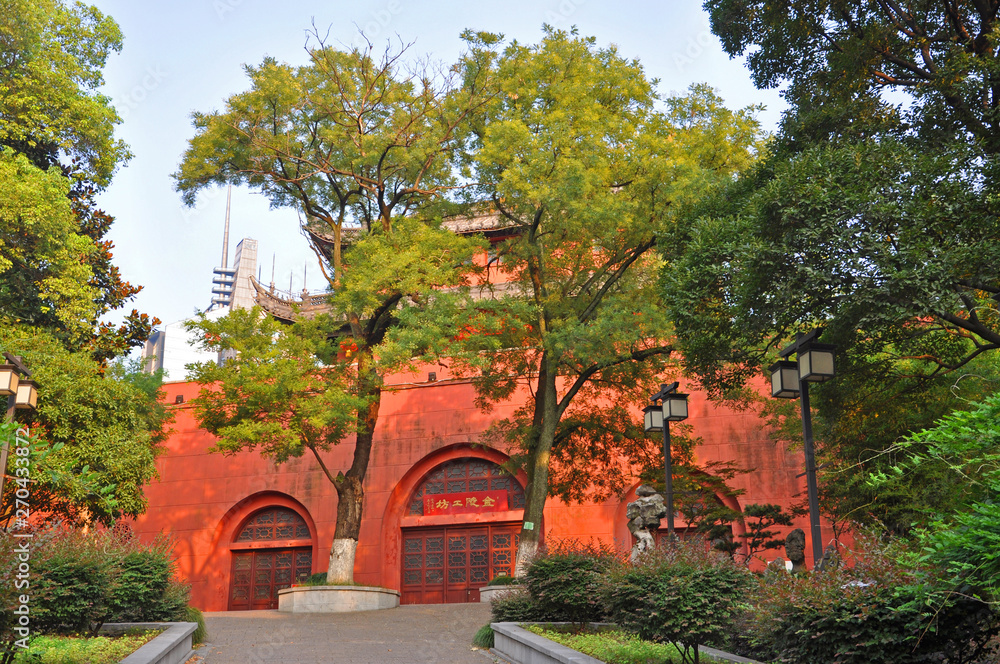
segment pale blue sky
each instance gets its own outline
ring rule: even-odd
[[[617,44],[622,54],[640,59],[650,76],[661,79],[660,92],[682,91],[693,82],[707,82],[719,90],[731,108],[762,102],[768,109],[759,117],[769,131],[776,126],[783,104],[775,91],[755,91],[742,61],[730,61],[709,29],[707,17],[697,0],[613,3],[596,0],[563,0],[499,2],[388,0],[342,2],[239,0],[88,0],[120,23],[126,39],[122,53],[112,57],[106,70],[106,94],[112,97],[125,121],[117,133],[130,145],[135,156],[101,197],[101,205],[117,219],[110,235],[116,245],[115,260],[127,280],[145,286],[134,306],[171,323],[209,305],[212,269],[220,263],[225,201],[224,189],[202,194],[195,209],[183,207],[170,179],[192,133],[190,113],[221,108],[225,98],[248,87],[241,65],[259,63],[265,54],[297,65],[305,62],[305,33],[313,21],[324,30],[329,27],[331,40],[348,43],[358,38],[358,27],[377,43],[389,38],[415,43],[409,53],[451,63],[463,47],[458,35],[466,28],[490,30],[531,44],[539,39],[543,22],[567,29],[576,24],[582,34],[595,36],[600,45]],[[230,261],[237,241],[243,237],[257,238],[265,282],[270,279],[272,253],[276,254],[277,287],[287,288],[291,274],[295,291],[302,288],[303,263],[309,262],[308,287],[318,291],[325,286],[291,210],[270,210],[261,195],[233,190]]]

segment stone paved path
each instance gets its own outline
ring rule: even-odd
[[[205,657],[204,664],[407,664],[430,663],[453,664],[490,664],[492,657],[482,651],[471,650],[471,640],[477,629],[489,621],[489,604],[412,605],[386,610],[344,614],[288,614],[271,611],[218,612],[205,614],[210,646],[199,652]]]

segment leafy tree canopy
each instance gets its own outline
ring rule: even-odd
[[[123,280],[111,260],[112,244],[104,238],[113,219],[95,206],[95,194],[108,183],[116,168],[130,157],[125,144],[114,137],[114,126],[121,121],[108,98],[98,91],[106,58],[121,47],[121,33],[113,20],[83,3],[70,5],[58,0],[0,2],[0,185],[5,193],[0,210],[0,321],[51,328],[72,348],[87,348],[102,362],[142,343],[157,321],[134,310],[118,327],[99,322],[100,316],[121,307],[141,289]]]
[[[174,179],[188,203],[204,188],[223,183],[244,184],[265,194],[274,207],[291,206],[302,214],[302,226],[330,284],[331,319],[323,324],[331,342],[299,348],[301,352],[324,353],[313,360],[328,366],[321,380],[339,380],[341,400],[324,404],[323,391],[302,394],[303,403],[314,403],[316,409],[332,409],[330,421],[314,431],[305,425],[272,444],[264,453],[289,453],[318,448],[317,432],[331,426],[328,443],[348,431],[355,431],[355,448],[350,469],[327,473],[338,493],[338,518],[328,575],[332,579],[351,580],[363,505],[364,485],[378,415],[384,373],[415,354],[414,346],[385,344],[387,331],[401,324],[399,312],[405,308],[419,319],[425,309],[442,306],[460,295],[474,269],[470,258],[478,243],[441,229],[438,222],[446,195],[463,185],[453,166],[454,153],[463,145],[466,121],[489,97],[475,75],[460,82],[456,74],[424,68],[411,72],[403,59],[405,48],[376,53],[371,45],[346,51],[331,48],[315,33],[307,47],[309,63],[297,67],[267,58],[258,66],[246,67],[251,88],[226,100],[225,111],[194,114],[196,132]],[[234,418],[217,424],[234,446],[258,447],[262,423],[241,406],[242,428]],[[211,404],[205,394],[204,420],[215,426],[208,409],[226,410],[240,398],[241,383],[235,375],[218,374],[225,387]],[[426,327],[414,322],[418,345],[430,343]],[[328,346],[346,351],[340,360],[322,350]],[[291,379],[291,372],[276,381],[280,385]],[[246,347],[248,354],[267,349]],[[303,327],[288,332],[295,338]]]
[[[467,77],[476,80],[486,71],[498,90],[473,124],[461,163],[473,185],[467,191],[470,209],[483,211],[485,201],[509,235],[493,247],[497,260],[488,267],[491,281],[500,285],[441,321],[439,337],[459,342],[442,351],[476,377],[480,405],[487,408],[527,387],[530,396],[513,416],[500,421],[490,434],[526,469],[529,482],[519,558],[526,561],[538,533],[530,524],[538,523],[550,488],[578,497],[583,489],[559,478],[550,484],[550,461],[563,462],[563,478],[594,477],[607,470],[610,484],[620,490],[623,474],[617,449],[637,428],[627,423],[636,404],[646,400],[671,354],[669,319],[664,316],[655,283],[659,261],[652,247],[674,240],[676,211],[695,198],[709,183],[726,178],[753,161],[759,133],[751,110],[729,112],[709,87],[697,86],[688,95],[662,102],[639,63],[621,57],[613,47],[599,48],[594,40],[547,27],[539,44],[503,43],[500,35],[465,34],[473,48],[462,64]],[[577,473],[587,464],[601,472]]]
[[[22,356],[38,386],[38,403],[36,411],[19,411],[18,419],[35,436],[32,494],[32,509],[40,513],[85,522],[98,521],[108,524],[121,516],[138,516],[146,507],[143,486],[156,476],[155,459],[159,445],[165,438],[170,415],[160,401],[160,377],[142,373],[138,365],[114,363],[104,372],[87,352],[70,352],[50,333],[22,326],[0,328],[0,350]],[[10,496],[17,486],[9,480],[5,487],[4,512],[0,519],[9,519],[14,503]],[[9,473],[15,478],[13,457]]]

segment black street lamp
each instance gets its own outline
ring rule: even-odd
[[[7,410],[5,418],[6,423],[12,422],[16,409],[34,409],[37,402],[37,395],[36,384],[28,379],[32,374],[23,363],[22,359],[9,353],[3,353],[8,363],[0,364],[0,396],[7,396]],[[0,497],[2,497],[4,483],[9,452],[9,440],[5,438],[0,449]]]
[[[816,342],[823,330],[819,328],[804,335],[798,334],[796,340],[778,353],[784,359],[770,366],[772,390],[772,396],[778,398],[799,398],[803,428],[809,510],[814,566],[822,559],[823,551],[820,523],[814,447],[808,386],[810,382],[822,382],[833,378],[835,374],[834,358],[835,346]],[[797,355],[797,363],[786,359],[793,353]]]
[[[668,538],[672,540],[674,536],[674,517],[672,475],[672,463],[670,448],[669,422],[685,420],[688,416],[688,395],[676,392],[679,383],[675,382],[669,385],[663,384],[658,392],[650,396],[651,405],[644,408],[644,429],[646,433],[662,432],[665,464],[665,484]],[[657,401],[661,402],[659,406],[655,405]]]

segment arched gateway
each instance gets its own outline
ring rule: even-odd
[[[232,556],[228,610],[276,609],[278,605],[277,591],[311,575],[313,538],[303,517],[288,507],[270,506],[259,510],[250,515],[238,529],[230,547]]]
[[[401,603],[479,602],[479,589],[497,575],[513,573],[520,523],[509,519],[513,510],[524,510],[524,491],[520,483],[494,462],[480,458],[469,457],[450,460],[438,466],[425,476],[410,496],[406,516],[421,517],[426,526],[402,528],[401,575]]]

